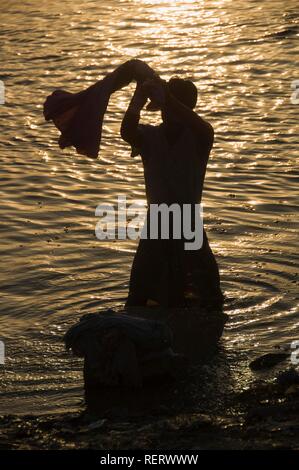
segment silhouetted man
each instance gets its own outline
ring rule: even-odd
[[[170,204],[177,203],[183,208],[183,204],[189,204],[193,207],[201,201],[202,192],[207,163],[212,146],[214,133],[211,125],[193,111],[197,101],[197,89],[190,80],[172,78],[168,83],[158,78],[145,81],[142,85],[138,85],[122,122],[121,137],[132,146],[132,156],[140,154],[143,162],[147,204]],[[156,239],[141,239],[132,266],[129,292],[127,306],[142,306],[153,304],[169,307],[174,306],[198,305],[208,307],[218,307],[223,303],[218,267],[204,230],[202,248],[195,250],[185,250],[184,237],[164,239],[160,236]],[[139,124],[140,113],[148,99],[161,111],[162,123],[157,126]]]

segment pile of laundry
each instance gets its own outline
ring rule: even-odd
[[[117,313],[112,310],[107,310],[101,313],[84,315],[79,322],[70,328],[64,337],[64,341],[67,349],[71,349],[76,356],[84,357],[84,377],[86,386],[97,385],[133,387],[141,387],[149,379],[162,377],[175,378],[181,375],[188,367],[188,361],[184,355],[175,353],[172,348],[172,332],[166,323],[154,320],[131,316],[124,313]]]

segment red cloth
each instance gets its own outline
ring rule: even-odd
[[[103,120],[108,104],[110,96],[114,92],[128,85],[131,81],[136,80],[139,84],[148,78],[152,78],[157,75],[152,68],[142,61],[137,59],[133,59],[122,64],[104,78],[88,88],[78,93],[72,93],[62,90],[55,90],[52,94],[48,96],[45,102],[43,111],[46,121],[52,120],[61,133],[58,142],[61,149],[71,146],[76,148],[77,153],[93,158],[97,158],[100,148],[102,126]]]

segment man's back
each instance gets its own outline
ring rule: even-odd
[[[209,149],[206,145],[202,145],[200,141],[194,133],[187,127],[182,127],[175,140],[169,141],[164,124],[157,126],[139,124],[138,129],[140,136],[140,148],[138,149],[143,161],[147,201],[152,204],[168,203],[166,204],[177,203],[181,204],[186,203],[192,204],[201,202],[202,191],[207,162],[209,155]]]

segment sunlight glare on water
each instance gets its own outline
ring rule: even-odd
[[[5,372],[1,371],[5,397],[0,412],[36,412],[75,408],[82,394],[81,361],[68,356],[63,350],[62,335],[82,314],[123,304],[127,293],[130,268],[136,243],[132,241],[98,241],[95,237],[95,207],[102,202],[116,203],[118,195],[126,195],[129,202],[145,199],[141,161],[130,159],[130,149],[120,138],[119,131],[121,120],[134,87],[130,86],[112,96],[104,124],[100,158],[95,162],[76,154],[72,148],[62,152],[57,145],[57,129],[43,120],[42,105],[47,95],[59,87],[75,93],[88,86],[126,60],[135,57],[145,60],[166,79],[176,75],[187,77],[195,82],[199,91],[197,111],[211,122],[215,130],[215,142],[207,172],[203,197],[206,230],[219,263],[226,300],[225,312],[230,316],[222,343],[233,370],[253,356],[276,345],[298,339],[298,314],[296,297],[298,292],[298,228],[296,216],[298,197],[298,106],[291,103],[291,83],[298,77],[298,4],[296,0],[256,1],[229,0],[175,1],[131,0],[98,2],[94,0],[26,0],[1,2],[1,60],[0,79],[5,83],[6,103],[0,106],[1,118],[0,156],[1,160],[1,302],[0,325],[7,352]],[[143,122],[159,123],[159,115],[143,112]],[[250,380],[250,373],[243,373],[243,381]]]

